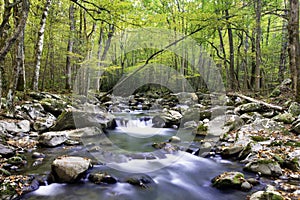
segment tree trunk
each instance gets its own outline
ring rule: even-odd
[[[236,86],[235,72],[234,67],[235,63],[234,58],[234,50],[233,35],[231,26],[229,22],[228,23],[227,27],[228,33],[228,37],[230,56],[229,55],[230,64],[229,69],[230,85],[230,89],[235,92]],[[229,9],[225,10],[226,18],[228,21],[229,19]]]
[[[254,89],[257,93],[260,89],[260,73],[261,55],[261,50],[260,46],[261,38],[261,7],[262,5],[261,0],[257,0],[256,5],[256,36],[255,43],[256,41],[255,56],[255,77]]]
[[[284,80],[284,76],[286,69],[286,61],[288,45],[287,36],[287,23],[286,19],[283,19],[282,26],[282,43],[280,57],[280,61],[278,73],[278,82],[280,83]],[[285,9],[287,9],[287,4],[286,0],[284,1]],[[285,15],[288,16],[288,12],[286,11],[285,10]]]
[[[300,58],[299,37],[299,0],[290,0],[290,5],[289,3],[290,8],[288,24],[289,45],[288,50],[289,55],[291,76],[293,83],[293,87],[296,97],[296,101],[300,103],[300,74],[299,70]]]
[[[48,11],[51,5],[51,1],[53,0],[46,0],[46,2],[42,16],[40,24],[40,28],[38,33],[38,37],[36,45],[36,54],[35,61],[34,74],[32,84],[32,89],[36,91],[38,90],[39,80],[40,68],[42,52],[43,52],[44,37],[44,33],[46,24],[47,14],[48,16]]]
[[[70,91],[72,83],[71,82],[72,78],[71,73],[71,55],[70,55],[73,51],[74,39],[73,34],[74,36],[75,26],[74,8],[74,6],[72,3],[69,8],[69,19],[70,33],[69,37],[67,50],[68,52],[66,60],[66,84],[65,89]]]

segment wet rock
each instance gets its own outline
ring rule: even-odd
[[[192,131],[193,134],[199,136],[205,136],[209,133],[207,132],[208,130],[209,124],[207,123],[205,123],[201,121],[197,127],[197,128]]]
[[[161,128],[163,127],[168,128],[172,128],[175,124],[175,126],[179,126],[180,125],[180,121],[182,117],[182,116],[178,111],[165,109],[161,115],[156,116],[152,118],[152,122],[154,125],[154,127]]]
[[[132,185],[140,187],[145,189],[147,188],[154,187],[152,186],[156,184],[155,183],[154,181],[150,176],[142,174],[143,175],[140,175],[136,174],[138,175],[133,175],[125,179],[125,183],[126,182]]]
[[[241,190],[246,191],[248,191],[252,189],[252,185],[247,181],[246,181],[242,183],[241,186]]]
[[[103,130],[97,127],[87,127],[85,128],[76,129],[74,130],[64,131],[69,139],[76,141],[80,141],[82,138],[87,137],[92,137],[94,136],[103,134]]]
[[[22,160],[24,159],[18,156],[14,156],[14,157],[9,158],[7,162],[8,164],[15,165],[23,165],[27,162],[24,160]]]
[[[105,173],[92,173],[94,174],[90,174],[88,178],[90,181],[96,184],[100,184],[102,183],[109,184],[113,184],[117,183],[117,179],[114,177]]]
[[[282,113],[280,114],[276,115],[278,116],[273,117],[273,120],[280,122],[286,123],[287,124],[291,124],[295,119],[291,113]]]
[[[260,183],[257,179],[253,178],[248,178],[247,181],[248,182],[252,185],[255,186],[260,184]]]
[[[63,144],[68,138],[65,131],[61,131],[59,132],[47,132],[40,135],[39,139],[39,143],[46,146],[50,147],[54,147]]]
[[[226,147],[222,148],[221,155],[224,157],[229,157],[237,155],[244,149],[244,146],[240,145],[234,145],[236,144]]]
[[[95,126],[101,128],[108,128],[112,129],[116,127],[116,123],[113,115],[103,112],[95,113],[91,113],[80,111],[66,111],[61,114],[58,118],[56,124],[49,130],[56,131],[68,130],[72,129],[88,127]]]
[[[213,186],[219,188],[219,189],[234,188],[241,189],[241,185],[246,181],[244,178],[244,174],[243,174],[239,172],[225,172],[213,178],[211,182],[212,182]]]
[[[235,109],[235,113],[246,113],[258,111],[258,112],[262,110],[262,108],[261,104],[257,103],[246,103],[248,104],[243,104],[239,106]]]
[[[184,123],[184,128],[187,129],[193,129],[197,127],[198,126],[196,122],[194,121],[189,121]]]
[[[9,147],[2,144],[0,144],[0,154],[1,156],[6,158],[14,155],[14,153],[13,149],[12,149]]]
[[[253,172],[260,173],[265,176],[270,176],[277,177],[282,175],[282,170],[279,164],[275,161],[267,159],[260,159],[260,160],[247,163],[245,167],[244,168],[245,170]]]
[[[173,143],[177,143],[181,142],[181,139],[177,136],[172,136],[169,140],[169,142]]]
[[[32,157],[33,158],[45,158],[46,157],[45,154],[37,152],[33,152]]]
[[[86,172],[91,166],[91,160],[86,158],[70,156],[61,156],[63,157],[59,157],[54,160],[51,166],[51,173],[53,176],[55,182],[64,182],[71,183],[75,182],[79,180],[84,176]]]
[[[298,117],[300,114],[300,104],[296,102],[292,102],[288,109],[288,113],[290,113],[294,116],[292,117]]]

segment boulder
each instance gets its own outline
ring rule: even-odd
[[[197,127],[197,125],[196,121],[188,121],[184,123],[184,128],[187,129],[193,129]]]
[[[288,113],[291,113],[294,117],[298,117],[300,114],[300,104],[296,102],[292,102],[288,109]]]
[[[146,188],[150,188],[154,186],[155,185],[155,181],[149,176],[144,174],[136,174],[126,178],[125,181],[126,182],[132,185],[140,187],[146,189]]]
[[[280,166],[276,161],[266,159],[262,159],[260,160],[247,163],[245,167],[244,168],[245,170],[258,173],[261,173],[261,175],[268,176],[272,176],[277,177],[282,175],[282,170]]]
[[[10,133],[21,133],[19,132],[25,133],[30,131],[30,122],[27,120],[23,120],[15,122],[9,122],[2,120],[0,122],[0,130],[9,132]]]
[[[39,118],[35,121],[33,125],[33,129],[36,131],[43,131],[48,129],[55,123],[56,119],[57,118],[50,113],[46,113],[48,114],[43,118]]]
[[[288,78],[289,79],[286,79],[278,86],[273,90],[270,96],[271,97],[276,97],[280,96],[280,95],[288,92],[289,94],[292,91],[290,87],[291,83],[292,85],[292,80]]]
[[[67,135],[65,131],[61,131],[59,132],[46,132],[41,135],[40,135],[39,139],[39,143],[46,146],[50,147],[54,147],[62,144],[68,139]]]
[[[249,200],[282,200],[286,199],[278,192],[274,191],[258,191],[254,193],[250,196]]]
[[[245,103],[247,104],[243,104],[239,106],[235,109],[235,113],[246,113],[258,111],[258,112],[262,110],[262,105],[258,103]]]
[[[87,128],[76,129],[74,130],[64,131],[68,138],[75,141],[80,141],[82,138],[87,137],[92,137],[98,135],[103,134],[103,130],[97,127],[85,127]]]
[[[50,128],[50,130],[55,131],[69,130],[72,129],[88,127],[94,126],[102,128],[110,128],[112,129],[116,127],[116,123],[113,115],[110,114],[105,112],[98,112],[98,113],[79,111],[64,111],[58,118],[54,126]]]
[[[84,176],[87,171],[91,166],[91,160],[86,158],[70,156],[61,156],[63,157],[59,157],[54,160],[51,166],[51,173],[53,177],[55,182],[62,182],[71,183],[75,182],[79,180]]]
[[[1,156],[6,158],[14,155],[14,151],[9,147],[2,144],[0,144],[0,154]]]
[[[222,148],[221,153],[222,157],[229,157],[237,155],[244,149],[244,146],[242,145],[238,145],[235,144]]]
[[[282,113],[280,114],[279,114],[274,117],[273,116],[273,120],[280,122],[282,122],[287,124],[291,124],[295,119],[293,116],[293,114],[289,113]]]
[[[64,101],[60,99],[49,98],[45,98],[40,101],[40,102],[46,112],[50,112],[52,114],[56,117],[57,117],[64,111],[68,108],[68,104]]]
[[[182,117],[182,115],[177,111],[173,110],[169,110],[165,109],[162,114],[156,116],[152,118],[152,122],[154,127],[163,128],[161,127],[171,128],[175,125],[178,126],[180,125],[180,121]]]
[[[114,177],[105,173],[92,173],[94,174],[90,174],[88,178],[90,181],[96,184],[102,184],[100,183],[109,184],[113,184],[117,183],[117,178]]]
[[[182,142],[181,141],[181,139],[177,136],[172,136],[169,140],[169,142],[176,143]]]
[[[225,172],[213,178],[211,182],[212,182],[213,186],[220,189],[232,188],[241,189],[241,185],[246,181],[243,174],[239,172]]]

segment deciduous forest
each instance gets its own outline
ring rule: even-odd
[[[291,0],[115,0],[0,0],[0,199],[51,199],[164,199],[299,199],[300,155],[299,137],[300,131],[300,52],[299,29],[299,0]]]

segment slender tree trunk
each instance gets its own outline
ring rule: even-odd
[[[46,0],[46,2],[42,16],[40,24],[40,28],[38,33],[38,37],[36,45],[36,54],[35,61],[34,74],[32,84],[32,89],[36,91],[38,90],[39,82],[40,67],[41,63],[41,58],[43,50],[44,38],[44,34],[48,12],[51,5],[52,0]]]
[[[286,69],[286,60],[288,47],[287,30],[287,23],[286,19],[283,19],[282,26],[282,43],[280,57],[280,61],[278,73],[278,80],[280,83],[284,80],[284,76]],[[285,8],[287,8],[287,4],[286,0],[284,2]],[[288,12],[286,11],[285,10],[285,15],[288,16]]]
[[[229,56],[230,64],[229,69],[230,85],[230,89],[234,91],[235,91],[236,87],[235,71],[234,68],[235,62],[234,55],[234,51],[233,34],[232,29],[230,23],[228,22],[227,29],[228,33],[229,51]],[[229,9],[225,10],[226,18],[228,20],[229,20]]]
[[[17,48],[17,63],[19,70],[18,69],[19,73],[18,80],[16,82],[16,90],[21,91],[25,91],[26,89],[26,84],[25,67],[25,63],[24,46],[24,30],[23,30],[20,36]]]
[[[299,36],[299,0],[290,0],[289,8],[290,8],[288,24],[289,45],[288,50],[289,55],[290,59],[290,68],[293,84],[293,88],[295,92],[297,102],[300,102],[300,69],[299,71],[300,65],[299,67],[300,61],[300,57]]]
[[[261,35],[261,0],[257,0],[256,3],[256,37],[255,42],[256,40],[255,58],[256,62],[255,71],[255,82],[254,89],[257,93],[260,89],[260,74],[261,56],[261,47],[260,49]]]
[[[70,91],[72,83],[71,68],[72,68],[71,63],[71,55],[70,55],[73,51],[74,39],[75,23],[74,10],[74,6],[72,3],[69,8],[69,19],[70,33],[69,37],[67,50],[68,52],[66,60],[66,84],[65,89]]]

